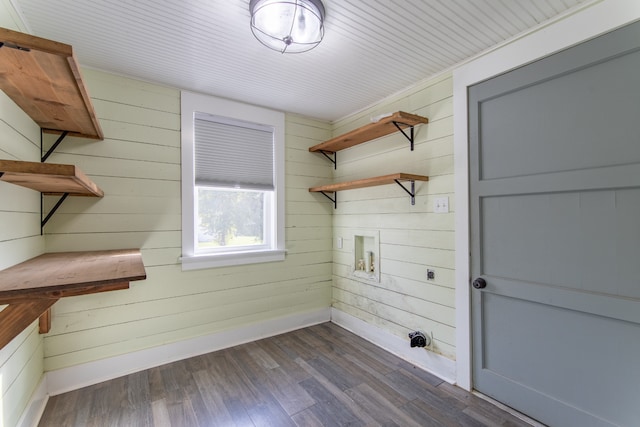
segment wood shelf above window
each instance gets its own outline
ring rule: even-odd
[[[19,106],[46,132],[60,133],[67,130],[68,135],[94,139],[103,139],[103,134],[92,103],[83,81],[80,69],[71,46],[61,43],[6,29],[0,27],[0,88]]]
[[[368,178],[325,185],[309,188],[309,192],[318,192],[323,194],[333,202],[335,208],[337,205],[337,196],[331,197],[326,193],[335,193],[339,191],[391,184],[395,183],[401,186],[411,197],[412,205],[415,201],[415,181],[429,181],[428,176],[410,174],[406,173],[397,173],[393,174]],[[401,182],[410,182],[411,187],[408,190]]]
[[[103,191],[94,183],[77,167],[73,165],[58,164],[5,160],[0,160],[0,180],[17,185],[33,189],[47,195],[58,195],[67,193],[73,196],[103,197]]]
[[[129,288],[129,282],[147,279],[140,251],[136,249],[106,251],[48,253],[0,271],[0,305],[9,304],[0,313],[0,349],[34,321],[45,314],[50,307],[60,298]]]
[[[400,111],[398,111],[373,123],[368,124],[349,132],[316,145],[309,148],[309,151],[314,152],[332,153],[364,143],[402,130],[408,128],[412,130],[415,125],[428,123],[428,118]],[[413,132],[411,132],[411,138],[405,134],[413,145]]]

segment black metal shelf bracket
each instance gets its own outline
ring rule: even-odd
[[[333,202],[334,206],[334,209],[337,209],[337,192],[335,192],[333,193],[333,197],[329,196],[326,192],[322,191],[319,192],[324,195],[326,197]]]
[[[66,131],[63,131],[56,141],[49,149],[44,155],[41,159],[41,162],[44,163],[48,158],[55,150],[68,134],[70,132]],[[43,149],[43,133],[41,129],[41,153]]]
[[[53,215],[58,209],[64,201],[69,195],[69,193],[64,193],[44,219],[41,220],[41,236],[43,233],[43,229],[46,224]],[[43,207],[43,196],[41,193],[41,212],[44,212]]]
[[[392,122],[401,133],[407,138],[410,143],[410,147],[411,151],[414,151],[414,127],[415,126],[404,123],[396,121]],[[409,136],[405,131],[406,130],[400,126],[407,126],[410,131],[410,132]]]
[[[411,199],[411,205],[415,205],[415,180],[411,180],[410,183],[410,190],[405,187],[398,179],[394,180],[402,189],[410,195]]]
[[[0,42],[0,48],[4,47],[11,48],[17,50],[26,52],[30,52],[32,50],[29,48],[23,47],[15,44],[11,42],[5,42]]]
[[[44,197],[41,192],[41,204],[40,208],[41,214],[41,236],[43,234],[44,227],[49,220],[58,209],[64,201],[69,195],[69,193],[64,193],[51,210],[43,219],[44,211]],[[56,141],[42,157],[41,159],[41,163],[44,163],[55,150],[68,134],[68,131],[62,131],[62,132]],[[41,153],[43,152],[43,130],[41,129],[40,139]]]
[[[337,152],[330,152],[322,150],[320,150],[320,153],[330,161],[332,162],[334,166],[334,170],[338,169],[337,168]],[[331,155],[332,153],[333,157],[332,159]]]

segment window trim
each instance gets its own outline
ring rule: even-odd
[[[181,91],[181,147],[182,159],[181,163],[182,213],[182,255],[180,259],[183,271],[216,267],[257,263],[281,261],[285,259],[285,217],[284,210],[285,184],[285,115],[281,112],[225,99],[186,91]],[[219,253],[196,254],[195,249],[195,217],[194,118],[196,113],[205,113],[237,120],[251,122],[272,127],[274,131],[274,186],[275,226],[272,249],[265,249]]]

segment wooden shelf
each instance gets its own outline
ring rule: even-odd
[[[389,175],[374,177],[351,181],[325,185],[309,188],[309,192],[328,192],[332,193],[338,191],[354,189],[375,186],[391,184],[397,181],[428,181],[429,178],[426,176],[403,173],[396,173]]]
[[[60,133],[68,130],[69,135],[95,139],[103,139],[103,134],[92,103],[84,84],[79,67],[71,46],[61,43],[6,29],[0,27],[0,88],[18,105],[46,132]]]
[[[6,160],[0,160],[0,180],[25,187],[33,189],[42,193],[52,195],[69,193],[69,195],[78,196],[103,197],[103,191],[84,174],[80,169],[73,165],[55,164]]]
[[[400,111],[383,118],[377,122],[368,124],[352,131],[309,148],[309,151],[316,152],[333,153],[399,131],[398,125],[402,128],[413,128],[415,125],[428,123],[428,119],[420,116]]]
[[[107,290],[111,290],[114,285],[119,289],[124,289],[128,287],[128,282],[145,279],[146,275],[140,251],[136,249],[124,249],[86,252],[65,252],[44,254],[1,271],[0,272],[0,304],[6,304],[14,302],[22,302],[34,299],[58,298],[100,292]]]
[[[391,184],[395,183],[401,186],[411,197],[411,204],[415,204],[415,190],[414,185],[415,181],[429,181],[428,176],[410,174],[406,173],[396,173],[393,174],[356,180],[313,187],[309,188],[309,192],[318,192],[323,194],[327,197],[334,203],[334,207],[337,207],[337,196],[332,198],[326,194],[340,191],[361,188]],[[411,188],[409,190],[401,183],[408,180],[411,184]]]
[[[42,163],[10,160],[0,160],[0,180],[39,191],[43,194],[63,195],[41,223],[42,228],[67,196],[103,197],[103,191],[74,165],[50,164],[43,163],[67,135],[103,140],[102,131],[71,46],[7,29],[0,28],[0,88],[46,132],[60,134],[59,138],[42,158]],[[53,253],[39,256],[0,272],[0,305],[9,304],[0,311],[0,349],[35,320],[40,318],[40,332],[48,332],[50,327],[50,308],[59,298],[129,288],[129,281],[146,279],[146,274],[139,249],[113,251]]]
[[[140,251],[135,249],[105,251],[50,253],[42,255],[4,270],[0,271],[0,304],[10,304],[0,312],[0,349],[35,320],[46,314],[47,310],[60,298],[129,288],[130,281],[147,279]]]
[[[41,131],[60,134],[57,140],[42,157],[41,163],[0,160],[0,180],[33,189],[45,194],[62,195],[59,201],[40,223],[42,228],[68,195],[81,196],[103,197],[103,192],[77,168],[71,165],[43,164],[67,135],[96,139],[103,139],[103,134],[92,103],[83,81],[80,70],[71,46],[57,42],[2,28],[0,28],[0,88],[41,127]]]

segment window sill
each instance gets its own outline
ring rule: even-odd
[[[196,270],[201,269],[248,264],[271,262],[284,261],[287,250],[265,250],[263,251],[257,251],[219,254],[208,254],[185,256],[180,258],[182,265],[182,271]]]

